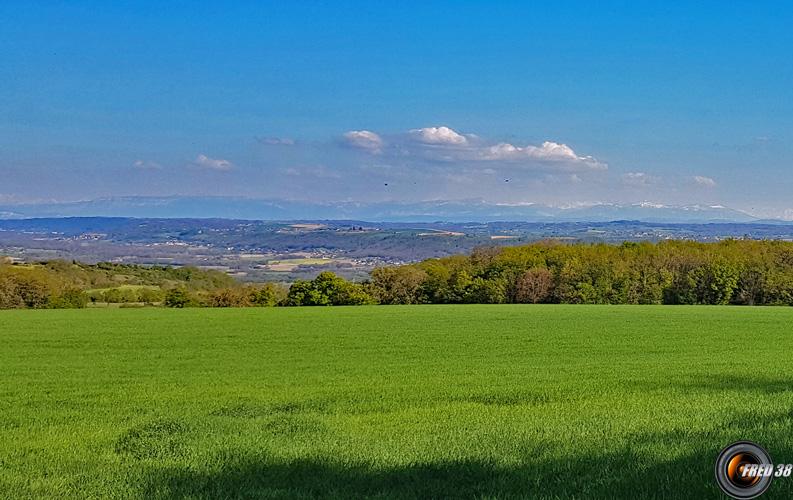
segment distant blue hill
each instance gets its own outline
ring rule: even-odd
[[[628,204],[600,204],[565,208],[536,204],[510,205],[471,200],[453,201],[433,201],[413,203],[386,202],[372,203],[340,202],[312,202],[225,197],[121,197],[76,202],[0,205],[0,218],[67,217],[99,216],[104,217],[183,218],[222,218],[268,220],[320,219],[418,222],[446,221],[455,222],[517,221],[540,222],[589,221],[595,222],[630,220],[650,222],[759,222],[747,213],[725,207],[700,205],[672,206],[646,203]]]

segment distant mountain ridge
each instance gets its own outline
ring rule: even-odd
[[[649,203],[617,204],[605,203],[564,207],[535,204],[502,204],[473,200],[363,203],[355,202],[315,202],[227,197],[175,197],[123,197],[59,203],[13,204],[0,205],[0,218],[69,217],[97,216],[106,217],[189,218],[222,218],[268,220],[320,219],[421,222],[444,221],[456,222],[519,221],[536,222],[603,221],[630,220],[653,222],[755,222],[759,220],[744,212],[719,205],[689,205],[677,206]]]

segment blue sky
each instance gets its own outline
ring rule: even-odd
[[[270,198],[373,201],[452,199],[483,199],[491,202],[573,204],[647,201],[670,204],[721,204],[763,215],[793,217],[793,63],[793,7],[783,2],[501,2],[239,2],[233,4],[192,2],[1,2],[0,20],[0,201],[72,200],[131,195],[226,195]]]

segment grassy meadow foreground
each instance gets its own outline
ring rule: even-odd
[[[716,497],[719,493],[712,476],[719,449],[737,439],[751,439],[766,447],[776,462],[793,462],[793,308],[518,305],[223,309],[148,309],[0,311],[0,497],[142,498],[327,497],[427,498],[432,497]],[[765,496],[783,498],[793,496],[793,479],[777,479]]]

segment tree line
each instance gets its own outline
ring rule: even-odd
[[[397,267],[374,269],[369,289],[381,304],[443,303],[554,303],[577,304],[700,304],[793,305],[793,242],[761,240],[727,240],[715,243],[670,240],[657,243],[589,244],[564,244],[557,241],[544,241],[517,247],[479,247],[469,255],[426,260],[420,263]]]
[[[0,309],[19,308],[81,308],[97,302],[127,305],[161,305],[169,291],[178,289],[190,294],[198,293],[206,294],[223,289],[240,287],[236,281],[224,273],[190,267],[148,266],[110,263],[86,264],[73,261],[56,260],[36,263],[16,263],[0,257]]]
[[[605,304],[692,304],[793,305],[793,242],[762,240],[727,240],[715,243],[674,241],[609,244],[569,244],[551,240],[515,247],[478,247],[471,254],[424,260],[418,263],[374,269],[366,282],[354,283],[325,271],[312,280],[299,280],[291,284],[242,284],[219,272],[196,269],[99,264],[94,266],[58,261],[32,266],[0,265],[0,307],[82,307],[97,301],[156,305],[168,307],[244,307],[397,304],[520,303]],[[98,285],[117,285],[99,289]]]

